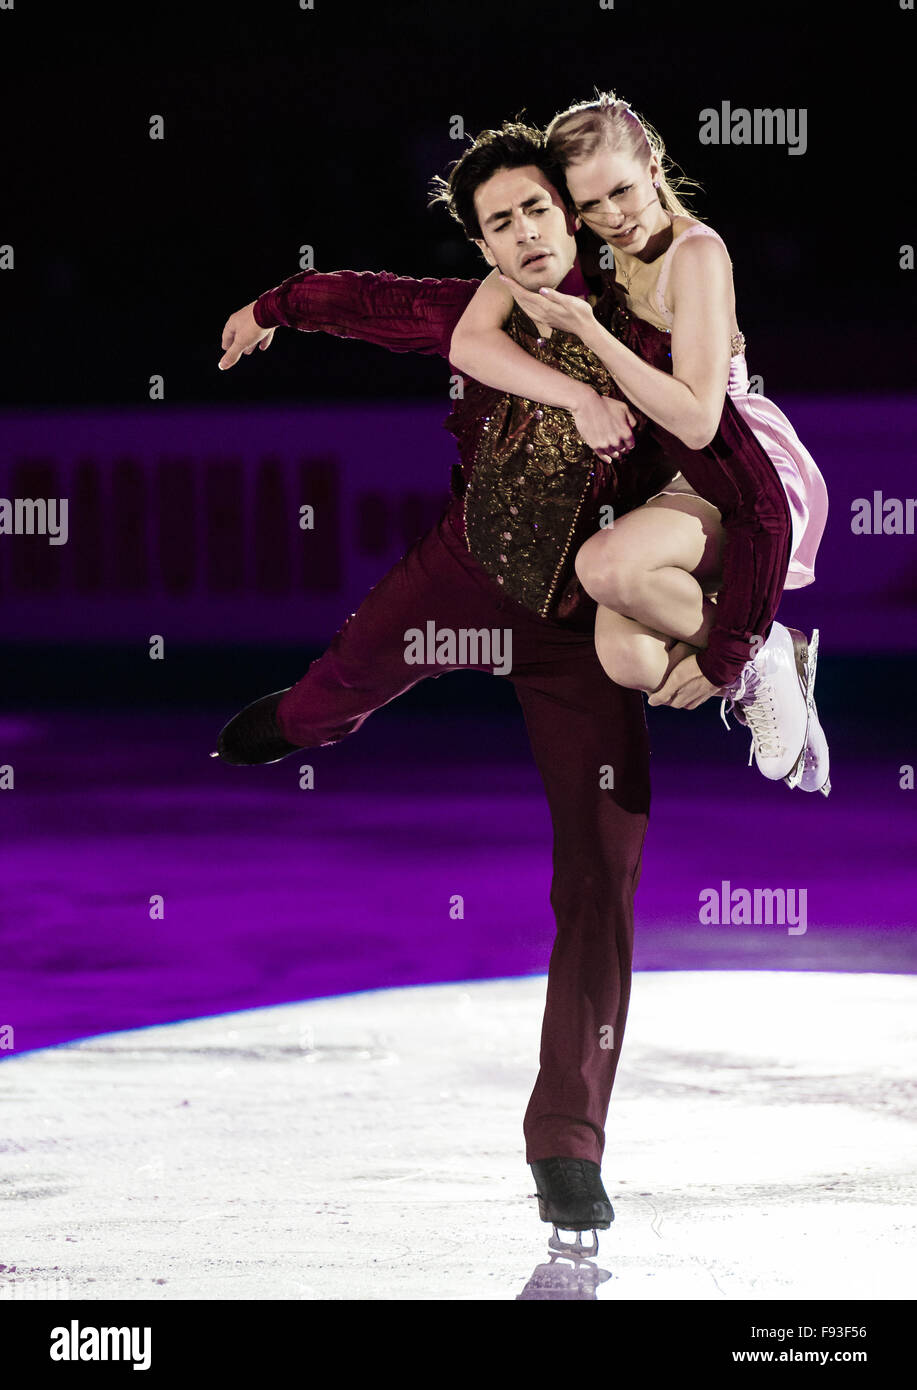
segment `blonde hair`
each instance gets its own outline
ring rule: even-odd
[[[682,190],[686,187],[702,187],[683,174],[675,175],[673,163],[666,154],[664,144],[655,130],[640,118],[628,103],[611,92],[597,92],[596,100],[577,104],[556,115],[547,127],[546,134],[548,153],[562,169],[589,157],[601,146],[624,153],[648,166],[654,156],[658,160],[660,172],[658,192],[660,204],[668,212],[702,221],[683,199]]]

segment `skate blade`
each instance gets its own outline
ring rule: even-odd
[[[597,1232],[594,1227],[592,1231],[592,1242],[587,1246],[582,1243],[582,1232],[576,1233],[576,1239],[571,1242],[563,1241],[558,1232],[558,1228],[554,1225],[554,1233],[548,1242],[549,1249],[554,1253],[586,1259],[595,1257],[598,1253],[599,1247]]]
[[[809,744],[809,722],[816,706],[813,697],[813,690],[816,683],[816,665],[818,661],[818,627],[811,629],[811,641],[796,627],[789,627],[785,629],[791,635],[796,666],[796,674],[799,678],[799,687],[806,705],[806,733],[798,758],[784,778],[785,783],[792,790],[802,783],[804,770],[806,770],[806,749]]]
[[[811,640],[806,638],[804,633],[796,629],[788,628],[793,644],[796,667],[801,689],[806,703],[807,711],[806,735],[800,755],[790,772],[783,779],[790,788],[794,789],[800,786],[805,769],[805,755],[808,744],[809,721],[817,714],[814,698],[814,690],[819,643],[819,629],[813,629]],[[827,791],[824,787],[818,789],[826,796],[830,794],[830,781],[826,780]]]
[[[789,773],[783,779],[788,786],[792,789],[798,787],[801,783],[805,765],[805,760],[806,746],[805,743],[796,763]]]
[[[801,785],[802,778],[804,771],[804,750],[801,760],[797,764],[795,768],[784,779],[788,786],[794,788]],[[821,787],[810,789],[813,791],[818,791],[826,797],[830,796],[831,790],[831,786],[830,777],[828,777]]]

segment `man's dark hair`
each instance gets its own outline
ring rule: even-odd
[[[541,131],[519,122],[505,122],[499,129],[483,131],[451,167],[446,178],[436,177],[432,180],[430,204],[442,202],[471,240],[483,239],[474,201],[476,189],[501,169],[512,169],[535,165],[563,196],[564,180],[559,167],[548,154],[544,135]]]

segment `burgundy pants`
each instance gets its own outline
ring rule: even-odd
[[[279,703],[278,722],[287,739],[307,748],[337,742],[360,727],[370,714],[424,678],[459,669],[491,669],[501,661],[463,666],[406,664],[405,632],[434,620],[437,629],[510,629],[512,634],[512,681],[523,711],[533,753],[547,792],[553,826],[553,873],[551,896],[557,931],[550,959],[538,1078],[524,1118],[527,1162],[558,1155],[602,1161],[604,1127],[622,1041],[629,1000],[633,943],[633,897],[638,881],[649,806],[649,748],[642,693],[614,685],[597,662],[592,635],[537,616],[508,596],[475,561],[453,529],[446,513],[371,590],[325,651]]]

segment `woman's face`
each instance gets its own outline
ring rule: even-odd
[[[669,224],[653,181],[659,174],[659,163],[653,158],[645,165],[635,158],[602,146],[586,159],[567,166],[565,173],[568,189],[581,221],[613,247],[638,255],[650,236]]]

